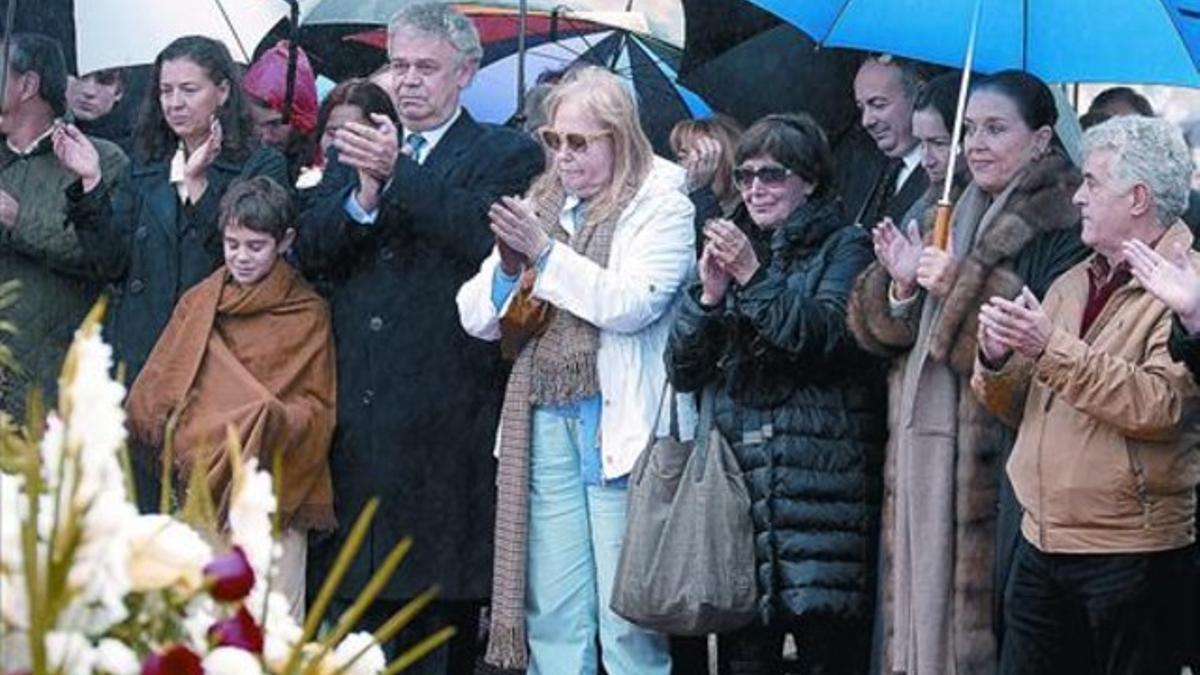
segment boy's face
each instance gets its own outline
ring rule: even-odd
[[[224,258],[227,269],[239,285],[246,286],[258,283],[271,271],[278,257],[288,249],[294,237],[294,230],[289,229],[282,240],[277,240],[270,235],[244,227],[237,223],[230,223],[224,229],[223,236]]]

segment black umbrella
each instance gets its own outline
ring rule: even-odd
[[[838,138],[857,123],[857,112],[853,103],[852,82],[860,57],[853,51],[820,48],[807,36],[764,10],[743,1],[683,0],[686,24],[685,50],[680,69],[680,82],[702,97],[711,105],[746,124],[768,113],[805,111],[812,115],[834,138]]]
[[[836,184],[849,212],[854,213],[869,193],[885,159],[859,124],[859,114],[853,100],[853,80],[862,55],[856,51],[818,47],[808,36],[769,13],[744,1],[683,0],[686,22],[685,50],[680,69],[680,82],[702,97],[715,109],[730,115],[746,125],[770,113],[807,112],[826,130],[834,151]]]

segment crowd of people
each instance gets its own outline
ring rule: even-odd
[[[312,67],[301,52],[288,87],[289,45],[271,46],[244,74],[221,43],[198,35],[176,39],[157,56],[136,125],[120,124],[111,111],[126,93],[121,69],[69,76],[58,43],[33,33],[11,37],[0,129],[0,278],[21,280],[12,347],[21,368],[0,374],[0,409],[20,420],[35,389],[50,397],[74,328],[102,293],[110,298],[105,330],[130,391],[127,407],[139,508],[159,510],[166,462],[168,508],[200,471],[224,514],[231,472],[227,433],[277,471],[283,529],[279,580],[297,617],[305,614],[307,586],[322,581],[360,512],[375,499],[379,509],[334,601],[334,613],[347,610],[404,537],[415,539],[411,555],[360,622],[372,630],[434,585],[440,594],[387,649],[393,656],[446,624],[455,637],[414,667],[415,672],[648,675],[709,673],[709,640],[660,634],[622,618],[609,607],[626,528],[630,471],[653,438],[667,433],[661,394],[668,385],[684,423],[708,396],[716,429],[732,448],[750,498],[759,612],[748,626],[716,637],[718,673],[1175,674],[1200,662],[1200,556],[1196,542],[1200,449],[1200,257],[1192,251],[1200,204],[1192,194],[1193,159],[1181,132],[1128,87],[1107,91],[1080,120],[1062,114],[1050,87],[1014,70],[973,77],[953,156],[959,76],[882,54],[865,57],[852,83],[862,127],[876,146],[839,169],[825,131],[805,113],[771,114],[745,127],[724,115],[681,122],[669,138],[675,161],[654,155],[629,87],[605,68],[577,66],[532,89],[525,128],[481,124],[459,103],[483,56],[474,24],[440,2],[403,8],[388,27],[388,66],[318,97]],[[953,205],[946,245],[934,240],[934,221],[943,194]]]

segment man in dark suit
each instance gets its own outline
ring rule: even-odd
[[[921,149],[912,131],[913,104],[923,79],[915,64],[886,55],[869,57],[860,67],[854,81],[855,102],[860,111],[862,126],[887,160],[879,170],[872,189],[860,206],[849,205],[851,215],[856,215],[855,221],[868,229],[887,216],[899,225],[911,206],[928,188],[928,177],[921,167]]]
[[[491,592],[495,465],[492,452],[506,372],[495,345],[469,339],[460,327],[454,298],[459,286],[475,273],[494,243],[486,212],[499,196],[520,194],[543,168],[543,153],[529,137],[512,130],[476,123],[458,101],[476,71],[482,51],[471,21],[442,3],[403,8],[389,27],[389,55],[401,128],[397,130],[385,116],[375,115],[369,124],[348,124],[338,131],[324,181],[305,202],[300,221],[300,258],[307,273],[329,279],[339,373],[338,422],[331,459],[339,533],[311,562],[317,582],[369,498],[380,498],[380,509],[338,595],[344,610],[402,537],[414,537],[413,549],[362,624],[372,629],[409,601],[436,583],[441,589],[437,600],[387,648],[392,654],[449,624],[459,631],[450,644],[417,664],[418,673],[469,673],[479,644],[480,612]]]

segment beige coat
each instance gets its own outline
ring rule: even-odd
[[[986,411],[970,393],[969,379],[972,371],[978,310],[992,295],[1015,296],[1025,284],[1043,293],[1054,279],[1087,254],[1077,237],[1078,210],[1070,200],[1080,181],[1078,172],[1062,157],[1054,153],[1031,165],[1017,180],[1007,196],[994,205],[981,198],[977,187],[967,188],[974,196],[958,199],[955,218],[974,231],[990,209],[990,221],[956,265],[954,289],[935,318],[916,307],[902,319],[891,315],[888,298],[889,275],[880,263],[873,264],[858,279],[848,304],[848,324],[861,346],[874,353],[894,358],[889,391],[889,445],[887,451],[881,547],[880,659],[887,673],[903,669],[893,618],[897,611],[896,587],[907,582],[896,569],[899,439],[909,428],[917,395],[925,412],[953,415],[939,422],[947,429],[942,445],[954,451],[952,534],[943,541],[924,543],[926,547],[941,546],[952,556],[953,570],[945,581],[952,596],[953,618],[945,636],[954,664],[930,664],[937,675],[990,675],[996,667],[995,617],[999,612],[993,601],[1005,575],[997,573],[997,503],[1001,502],[999,476],[1013,440],[1013,430]],[[926,383],[905,382],[909,359],[921,359],[931,366],[943,364],[953,371],[956,381],[935,396]],[[1015,543],[1017,519],[1001,511],[1002,529]],[[931,453],[934,434],[923,435],[923,456]],[[926,341],[917,347],[923,317]]]
[[[1179,549],[1195,540],[1195,488],[1200,479],[1200,419],[1197,415],[1198,390],[1186,368],[1167,353],[1172,316],[1164,304],[1133,280],[1115,292],[1083,338],[1077,337],[1089,290],[1088,260],[1075,266],[1052,286],[1042,305],[1055,327],[1047,347],[1036,361],[1014,355],[996,372],[977,361],[972,386],[988,408],[1001,417],[1020,422],[1018,437],[1006,469],[1023,510],[1022,533],[1039,550],[1052,553],[1129,553]],[[1174,242],[1192,243],[1192,236],[1182,221],[1175,223],[1161,239],[1156,248],[1165,252]]]

